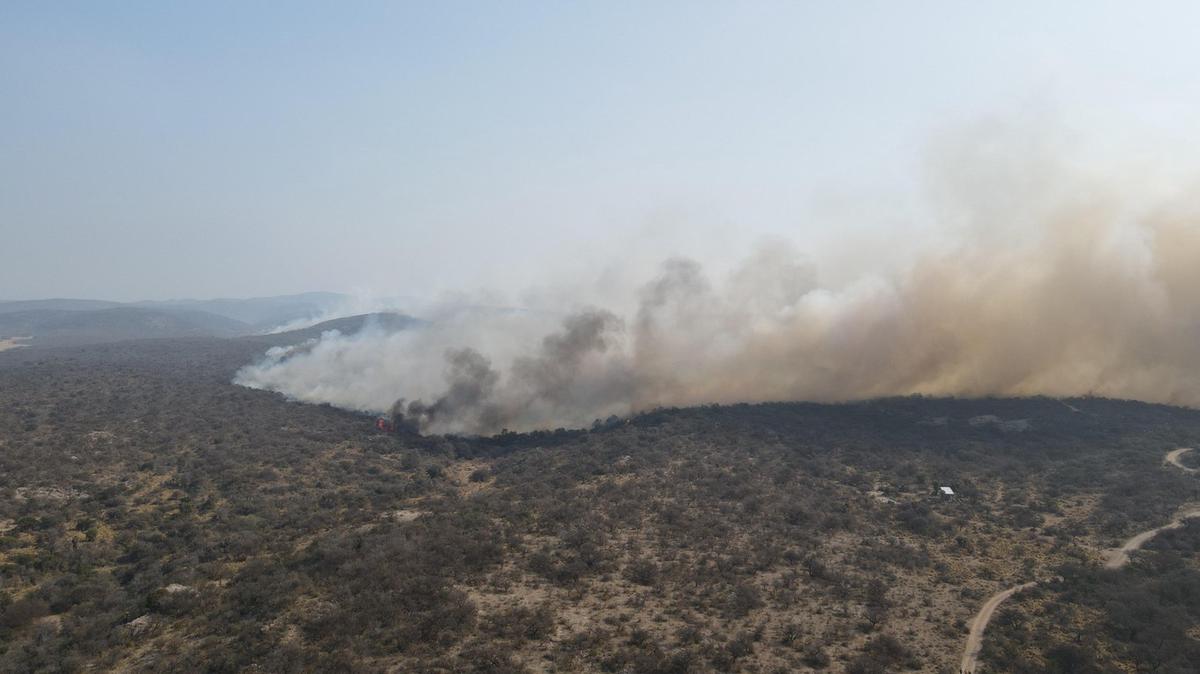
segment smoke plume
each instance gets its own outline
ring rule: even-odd
[[[941,237],[897,270],[836,287],[822,287],[816,263],[779,242],[760,249],[729,273],[713,277],[698,261],[668,259],[653,278],[645,279],[627,312],[587,309],[561,314],[520,311],[469,313],[403,333],[330,334],[302,353],[249,366],[238,374],[238,383],[281,391],[298,399],[378,411],[392,410],[423,431],[476,433],[588,424],[594,419],[661,406],[782,400],[836,401],[890,395],[1101,395],[1200,406],[1200,221],[1193,192],[1166,190],[1145,175],[1116,181],[1042,156],[1021,159],[976,146],[943,158],[949,169],[932,216],[944,220]]]

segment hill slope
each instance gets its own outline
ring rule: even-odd
[[[349,304],[351,297],[337,293],[321,292],[310,292],[300,294],[250,298],[227,298],[204,300],[179,300],[138,302],[132,305],[152,309],[201,311],[223,316],[250,325],[257,332],[294,321],[320,317]]]
[[[368,327],[386,332],[394,332],[413,328],[427,324],[423,320],[403,314],[388,312],[380,312],[344,317],[326,321],[301,329],[256,336],[256,340],[278,345],[286,345],[297,344],[309,339],[318,338],[326,332],[335,330],[344,335],[353,335]]]
[[[0,336],[15,337],[31,337],[30,343],[35,346],[56,346],[111,342],[136,339],[211,336],[229,337],[247,333],[251,330],[246,324],[225,317],[198,311],[166,311],[121,306],[96,310],[57,310],[45,309],[0,313]]]
[[[292,295],[233,299],[147,301],[126,303],[99,300],[59,299],[8,301],[0,302],[0,337],[37,335],[36,344],[54,346],[115,341],[129,339],[198,336],[231,336],[258,333],[288,323],[308,321],[331,315],[351,305],[351,297],[336,293],[312,292]],[[110,314],[99,313],[117,309],[121,310]]]
[[[192,339],[139,342],[0,357],[0,668],[7,671],[70,669],[259,671],[740,672],[954,672],[971,618],[990,594],[1030,579],[1064,578],[1009,600],[992,621],[980,671],[1114,671],[1147,654],[1128,644],[1130,620],[1151,626],[1168,671],[1196,671],[1185,632],[1194,616],[1191,587],[1200,539],[1188,525],[1160,541],[1176,550],[1141,552],[1124,571],[1104,571],[1104,552],[1138,531],[1167,522],[1181,504],[1200,497],[1194,475],[1163,466],[1164,450],[1200,442],[1200,411],[1102,399],[949,400],[910,398],[839,405],[785,403],[656,411],[589,430],[461,438],[379,434],[369,418],[229,385],[229,376],[259,345],[253,340]],[[1062,669],[1081,644],[1098,662],[1095,669]],[[1123,604],[1138,608],[1133,618],[1114,613]],[[938,497],[939,486],[952,486],[956,498]]]
[[[122,306],[121,303],[101,300],[66,299],[46,299],[36,300],[0,301],[0,314],[18,312],[45,311],[84,311],[104,309]]]

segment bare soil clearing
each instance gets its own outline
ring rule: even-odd
[[[0,352],[21,347],[28,346],[26,342],[28,338],[0,338]]]

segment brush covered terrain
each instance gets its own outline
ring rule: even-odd
[[[1167,449],[1200,443],[1200,411],[1102,399],[893,399],[841,405],[769,404],[661,410],[583,430],[462,438],[380,434],[369,417],[231,385],[232,372],[264,351],[266,338],[196,338],[0,352],[0,671],[421,672],[956,672],[969,621],[988,595],[1020,582],[1043,581],[1003,606],[988,631],[980,672],[1187,672],[1200,670],[1200,522],[1162,534],[1124,570],[1103,570],[1101,553],[1137,531],[1167,522],[1181,505],[1200,501],[1200,478],[1161,465]]]

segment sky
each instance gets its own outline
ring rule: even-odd
[[[855,264],[882,264],[924,235],[927,225],[921,197],[937,140],[996,118],[1049,128],[1094,152],[1189,167],[1197,145],[1200,4],[1150,2],[381,2],[8,2],[0,12],[0,299],[79,297],[124,300],[266,295],[318,290],[413,296],[466,292],[517,302],[546,277],[602,268],[612,260],[683,255],[714,261],[763,241],[785,240],[834,262],[845,249],[867,252]]]

